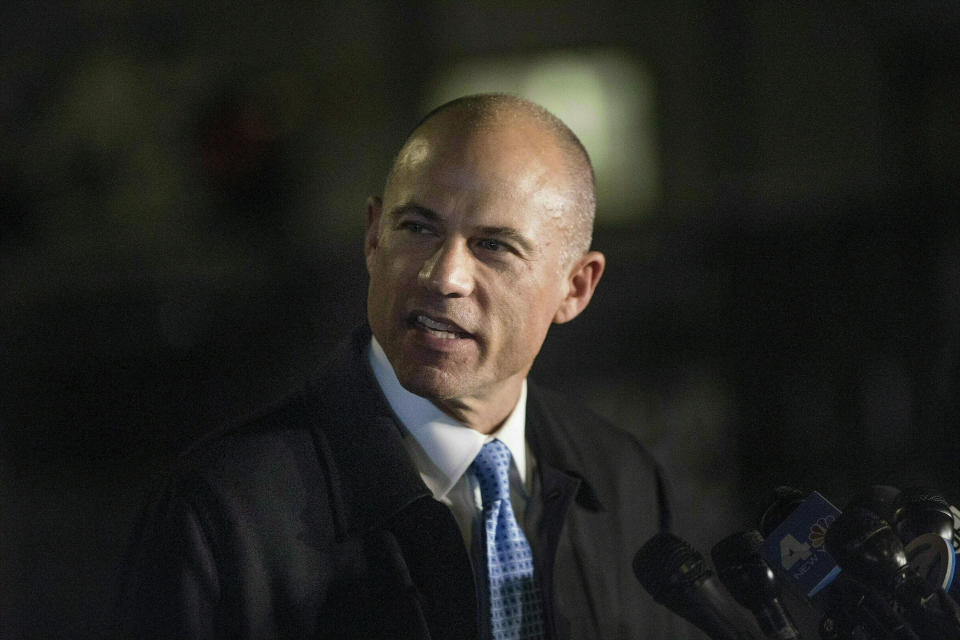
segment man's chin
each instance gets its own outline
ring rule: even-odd
[[[419,367],[412,371],[397,371],[398,380],[405,390],[434,402],[451,400],[463,396],[466,385],[462,375],[457,375],[449,371],[428,367]]]

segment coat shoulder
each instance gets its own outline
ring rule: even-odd
[[[577,399],[531,383],[528,404],[528,435],[536,452],[556,467],[580,477],[596,490],[601,501],[604,495],[640,502],[647,506],[646,514],[656,513],[659,529],[670,529],[671,514],[668,493],[661,465],[635,435],[595,412]]]
[[[654,470],[659,468],[658,463],[635,434],[617,425],[589,408],[582,402],[565,394],[530,383],[530,408],[528,412],[534,425],[535,438],[549,431],[550,437],[543,439],[556,441],[558,446],[577,452],[583,458],[610,460],[610,456],[622,457],[623,462],[633,465],[638,465]]]
[[[181,476],[203,474],[213,478],[221,476],[236,476],[264,471],[274,473],[304,456],[316,458],[316,446],[313,426],[317,420],[317,408],[302,395],[295,395],[270,408],[227,427],[211,432],[195,442],[180,455],[173,468],[174,475]]]

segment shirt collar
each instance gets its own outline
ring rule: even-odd
[[[522,482],[526,482],[525,415],[526,411],[527,383],[523,381],[520,396],[516,405],[501,427],[489,436],[469,428],[440,410],[428,400],[403,389],[379,342],[373,336],[368,354],[369,361],[375,377],[392,409],[403,426],[413,437],[433,464],[431,469],[418,464],[427,486],[438,499],[446,495],[466,471],[484,444],[494,439],[500,439],[511,452]]]

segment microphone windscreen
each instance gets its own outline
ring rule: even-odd
[[[685,591],[712,574],[701,555],[680,538],[668,532],[660,532],[647,541],[635,555],[633,565],[635,575],[640,583],[656,601],[667,606],[679,599]]]
[[[832,582],[840,570],[824,547],[824,536],[841,512],[818,492],[812,492],[794,505],[793,510],[783,518],[768,517],[766,524],[773,527],[761,546],[761,554],[768,564],[781,579],[808,598],[813,598]],[[785,502],[795,502],[795,495],[784,493]],[[774,505],[765,513],[772,515]]]
[[[907,562],[902,543],[888,524],[873,512],[860,508],[854,508],[841,514],[826,532],[825,544],[828,552],[843,569],[868,582],[883,583],[890,581]]]
[[[889,521],[905,544],[924,533],[933,533],[942,537],[946,540],[952,540],[954,532],[954,518],[948,501],[938,492],[927,488],[916,487],[906,489],[901,493],[896,502],[894,515]]]
[[[657,534],[641,547],[634,557],[633,568],[637,579],[656,601],[670,609],[705,632],[713,640],[746,640],[759,637],[759,631],[725,595],[701,555],[680,538],[668,532],[662,532]]]
[[[863,508],[876,514],[883,520],[893,526],[896,503],[902,492],[898,488],[887,485],[874,485],[857,494],[846,503],[844,512],[856,508]]]
[[[757,530],[751,530],[730,535],[715,544],[711,551],[711,556],[718,576],[727,589],[740,604],[752,609],[779,595],[779,589],[772,571],[760,554],[763,538]]]
[[[758,529],[762,536],[766,537],[782,523],[790,514],[794,512],[809,492],[803,492],[790,486],[779,486],[772,491],[770,497],[767,501],[768,506],[759,518]]]

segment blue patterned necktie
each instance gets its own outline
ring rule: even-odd
[[[509,477],[511,454],[506,445],[497,439],[485,444],[470,466],[479,484],[483,503],[484,529],[483,539],[486,558],[491,637],[495,640],[535,639],[544,638],[543,617],[540,598],[533,575],[533,559],[530,547],[516,520],[510,500]]]

